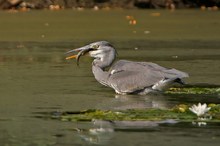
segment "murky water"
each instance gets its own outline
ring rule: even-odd
[[[75,111],[94,108],[107,109],[148,108],[146,107],[161,108],[171,107],[177,104],[202,102],[211,103],[220,103],[220,96],[207,96],[197,97],[180,95],[176,96],[135,96],[120,96],[115,94],[113,90],[105,87],[96,82],[91,72],[91,58],[82,57],[80,66],[75,65],[75,61],[66,61],[64,53],[68,50],[96,40],[107,40],[113,43],[117,49],[120,59],[125,59],[139,61],[151,61],[167,67],[173,67],[188,72],[191,76],[186,81],[190,84],[203,83],[220,85],[220,47],[219,12],[183,11],[170,12],[166,11],[157,11],[161,16],[154,16],[155,11],[103,11],[99,12],[87,11],[69,11],[56,12],[44,11],[35,11],[24,13],[16,13],[0,12],[0,78],[0,146],[30,146],[56,146],[101,144],[106,145],[206,145],[219,145],[220,139],[219,124],[212,124],[200,126],[189,123],[174,123],[170,121],[162,121],[158,123],[147,122],[127,123],[117,123],[113,126],[110,122],[97,121],[93,123],[87,122],[64,122],[48,119],[37,118],[39,113],[55,111]],[[133,15],[137,20],[137,25],[131,26],[126,19],[126,15]],[[90,128],[106,128],[105,132],[95,133]],[[77,127],[85,130],[77,132]]]

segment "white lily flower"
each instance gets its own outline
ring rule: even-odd
[[[198,117],[202,116],[211,109],[211,107],[207,107],[207,104],[204,104],[198,103],[198,105],[194,105],[190,108],[188,109],[197,115]]]

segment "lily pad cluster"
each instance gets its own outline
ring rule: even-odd
[[[165,92],[168,94],[201,94],[199,95],[203,94],[207,95],[208,94],[220,95],[220,88],[218,87],[202,87],[204,88],[198,87],[186,87],[182,88],[171,88],[167,91]]]
[[[83,111],[75,112],[65,112],[58,114],[60,115],[55,117],[58,119],[62,121],[91,121],[94,119],[106,120],[115,121],[158,121],[170,119],[176,120],[182,122],[192,121],[196,121],[199,120],[196,114],[192,113],[189,109],[191,107],[190,105],[180,104],[181,105],[177,105],[170,109],[134,109],[119,111],[110,110],[106,110],[92,109]],[[208,115],[212,117],[213,118],[209,120],[215,122],[220,122],[220,104],[210,104],[207,106],[211,108],[210,109],[207,113]],[[52,112],[51,116],[53,116],[54,117]]]

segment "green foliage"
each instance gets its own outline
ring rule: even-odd
[[[210,114],[212,115],[213,119],[217,119],[220,120],[220,104],[210,104],[207,106],[211,107]]]
[[[117,121],[159,121],[169,119],[173,119],[179,121],[193,121],[197,120],[198,117],[196,115],[189,111],[189,106],[184,104],[179,104],[181,105],[177,105],[170,109],[164,109],[166,110],[158,109],[132,109],[120,111],[104,110],[95,109],[93,110],[89,110],[78,112],[61,113],[59,117],[56,118],[62,121],[91,121],[94,119],[106,120]],[[210,121],[220,122],[220,105],[218,104],[209,104],[209,107],[211,107],[211,109],[208,114],[212,116],[212,120]]]
[[[220,95],[220,89],[219,87],[211,88],[207,87],[203,88],[199,87],[189,87],[191,88],[185,87],[187,88],[171,88],[165,93],[170,94],[211,94]]]

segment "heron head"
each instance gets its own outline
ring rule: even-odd
[[[115,57],[115,50],[111,44],[109,42],[105,41],[98,41],[82,47],[68,51],[67,54],[77,52],[79,52],[75,55],[70,56],[65,58],[68,59],[76,58],[77,62],[78,65],[79,63],[79,61],[80,57],[86,54],[88,54],[92,57],[97,59],[103,61],[104,58],[112,58],[112,61]]]

